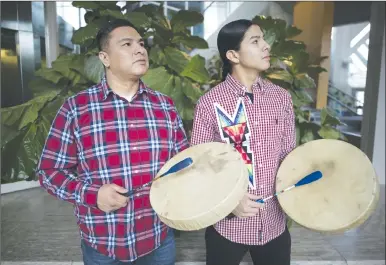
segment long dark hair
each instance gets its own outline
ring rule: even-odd
[[[238,51],[240,49],[240,45],[243,39],[246,32],[253,24],[251,20],[242,19],[240,20],[232,21],[221,28],[218,35],[217,42],[218,50],[223,63],[222,72],[222,80],[224,81],[227,75],[232,72],[232,66],[230,62],[226,56],[227,51],[232,50]]]

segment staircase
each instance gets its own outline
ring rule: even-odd
[[[329,110],[336,114],[336,115],[343,124],[337,128],[344,133],[344,134],[348,139],[348,141],[359,148],[360,146],[361,133],[362,117],[363,103],[352,96],[337,88],[330,83],[329,85],[327,107]],[[312,119],[315,123],[320,124],[320,110],[309,108],[311,115]]]

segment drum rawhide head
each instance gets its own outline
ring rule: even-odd
[[[203,229],[216,223],[231,213],[248,190],[248,170],[241,156],[231,145],[217,142],[211,142],[193,146],[179,153],[169,160],[161,169],[157,175],[161,175],[178,162],[188,157],[192,158],[193,162],[190,166],[180,171],[165,176],[154,182],[151,187],[150,194],[150,202],[153,208],[161,220],[167,225],[173,228],[186,231]]]
[[[374,211],[379,199],[379,185],[378,178],[371,162],[365,154],[358,148],[346,142],[340,140],[322,139],[308,142],[294,149],[283,161],[278,170],[276,182],[276,190],[278,191],[292,185],[305,176],[315,171],[321,171],[324,177],[307,185],[295,188],[278,196],[279,203],[286,214],[294,221],[304,227],[314,231],[330,233],[340,233],[357,227],[364,223]]]

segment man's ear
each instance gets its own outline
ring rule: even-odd
[[[99,58],[105,67],[108,68],[110,66],[109,57],[107,53],[103,51],[100,51],[98,55],[99,57]]]
[[[236,51],[232,50],[228,50],[226,54],[227,59],[231,62],[235,64],[238,64],[239,62],[239,55]]]

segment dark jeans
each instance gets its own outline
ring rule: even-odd
[[[290,265],[291,247],[291,237],[287,228],[280,236],[262,246],[251,246],[235,243],[223,237],[215,230],[213,226],[211,226],[206,229],[205,235],[206,247],[206,265],[239,265],[245,255],[249,250],[254,265]]]
[[[84,265],[175,265],[175,256],[176,254],[174,236],[173,231],[171,228],[166,238],[162,243],[161,246],[149,254],[145,256],[141,257],[136,260],[132,262],[122,262],[111,258],[100,253],[83,241],[81,243],[81,247],[83,254],[83,259]]]

